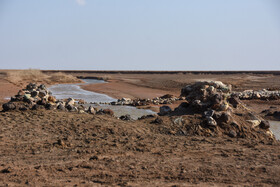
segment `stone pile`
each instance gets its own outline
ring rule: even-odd
[[[161,107],[159,115],[180,116],[189,115],[194,116],[198,115],[195,120],[198,121],[196,126],[188,127],[188,131],[192,129],[197,134],[201,134],[197,132],[199,131],[207,134],[211,133],[218,134],[225,134],[231,137],[244,137],[248,136],[255,137],[269,137],[274,140],[274,137],[269,128],[269,123],[258,116],[248,109],[240,102],[239,97],[231,92],[231,85],[226,85],[219,81],[206,81],[202,82],[197,82],[191,85],[184,87],[181,91],[181,97],[185,97],[186,101],[181,104],[173,111],[167,106]],[[251,121],[257,121],[257,125],[253,125]]]
[[[125,98],[119,99],[115,102],[111,102],[111,105],[121,105],[138,106],[144,106],[153,104],[156,105],[167,104],[171,104],[175,102],[176,101],[184,99],[181,97],[178,98],[168,94],[165,95],[160,97],[158,97],[151,99],[137,99]]]
[[[264,89],[262,90],[257,91],[251,90],[246,90],[242,92],[236,92],[232,94],[234,94],[240,98],[242,100],[260,99],[263,100],[275,100],[280,99],[280,90],[273,91],[269,91],[269,90]]]
[[[44,109],[51,110],[58,110],[65,111],[82,113],[99,114],[108,114],[112,116],[115,115],[113,111],[109,109],[102,109],[98,110],[92,106],[86,107],[82,106],[85,102],[81,100],[76,100],[72,98],[61,100],[56,99],[52,94],[46,87],[44,84],[38,85],[34,83],[29,83],[25,89],[19,90],[18,94],[11,98],[11,99],[8,103],[4,103],[2,107],[4,111],[19,110],[23,111],[30,110]]]

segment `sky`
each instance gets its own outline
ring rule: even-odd
[[[89,70],[171,70],[187,71],[212,70],[280,70],[280,0],[274,0],[130,0],[0,0],[0,69],[30,69]]]

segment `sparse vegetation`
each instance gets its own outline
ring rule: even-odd
[[[81,80],[71,75],[60,72],[56,73],[44,74],[41,70],[35,69],[29,69],[25,70],[12,70],[8,72],[7,73],[6,80],[7,80],[12,83],[19,86],[26,84],[26,82],[31,82],[48,84],[65,83],[77,83],[82,82]]]

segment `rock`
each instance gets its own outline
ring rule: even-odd
[[[252,127],[254,128],[260,125],[261,121],[259,120],[247,120],[247,122],[251,123]]]
[[[95,115],[97,110],[95,108],[91,106],[90,106],[87,111],[89,113]]]
[[[224,102],[220,105],[220,110],[222,111],[226,111],[229,107],[228,103]]]
[[[78,113],[81,114],[85,113],[86,112],[82,109],[78,109]]]
[[[65,106],[61,103],[57,105],[57,109],[63,111],[67,110],[66,109]]]
[[[43,84],[42,84],[37,88],[41,90],[46,90],[46,86]]]
[[[217,121],[216,123],[215,119],[212,118],[214,117],[206,117],[207,123],[208,126],[211,127],[216,127],[217,125]]]
[[[19,90],[18,94],[16,95],[21,96],[25,95],[25,92],[23,90]]]
[[[194,100],[191,104],[193,108],[196,112],[201,112],[205,110],[206,110],[207,106],[207,105],[199,100]]]
[[[154,115],[150,115],[152,114],[148,115],[144,115],[137,119],[140,120],[150,118],[152,118],[156,116]]]
[[[75,100],[72,98],[68,98],[66,102],[67,105],[74,105],[75,104]]]
[[[24,100],[29,100],[31,96],[31,94],[26,94],[22,97],[24,97]]]
[[[38,101],[37,104],[42,105],[46,105],[47,103],[46,99],[42,99]]]
[[[29,83],[26,87],[27,90],[30,90],[37,89],[37,84],[35,83]]]
[[[49,102],[55,103],[56,102],[56,98],[53,96],[49,96],[48,99]]]
[[[228,135],[230,135],[228,136],[233,138],[237,136],[237,135],[236,131],[232,130],[230,130]]]
[[[45,108],[48,110],[54,110],[58,107],[54,104],[48,103],[45,105]]]
[[[110,109],[104,109],[102,112],[105,114],[112,116],[114,115],[114,112]]]
[[[37,97],[39,93],[38,91],[32,91],[31,93],[31,97]]]
[[[14,104],[10,102],[6,103],[2,105],[3,111],[9,111],[17,109],[16,108],[15,104]]]
[[[78,102],[78,104],[85,104],[86,102],[84,100],[80,99]]]
[[[270,125],[268,121],[265,121],[263,119],[259,125],[260,128],[265,129],[269,129],[270,127]]]
[[[47,96],[47,92],[43,90],[42,90],[40,92],[39,90],[38,96],[41,98],[45,98],[43,97]]]
[[[75,109],[74,110],[74,105],[70,104],[67,104],[66,107],[66,109],[70,111],[74,111]]]
[[[172,109],[168,106],[161,106],[160,109],[159,115],[166,115],[170,113],[171,111],[172,113]]]
[[[219,122],[217,123],[224,123],[229,124],[231,121],[232,117],[227,113],[223,112],[219,117],[215,116],[217,121]]]
[[[120,119],[126,121],[132,121],[133,120],[129,114],[127,114],[122,116],[121,115]]]
[[[218,94],[218,93],[213,96],[215,97],[212,97],[212,100],[213,104],[221,104],[221,103],[223,99],[223,97],[221,93]]]
[[[212,117],[214,115],[215,111],[210,109],[210,110],[205,111],[204,114],[205,117]]]
[[[19,109],[21,111],[27,111],[29,109],[25,106],[20,106]]]
[[[228,101],[235,109],[239,103],[240,105],[240,101],[237,95],[232,95],[229,99],[228,97]]]
[[[160,118],[158,117],[150,123],[155,124],[162,124],[163,122],[164,121]]]

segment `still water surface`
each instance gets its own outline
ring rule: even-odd
[[[102,80],[88,79],[84,79],[82,80],[86,83],[72,84],[59,84],[49,87],[49,89],[52,93],[57,99],[65,99],[70,97],[76,99],[82,99],[88,103],[93,102],[98,102],[96,103],[103,102],[101,103],[116,101],[116,99],[110,97],[104,94],[101,94],[85,90],[80,87],[80,85],[91,84],[105,83],[106,82]],[[137,107],[123,106],[101,105],[88,104],[86,105],[91,105],[99,109],[104,109],[108,108],[113,110],[115,114],[116,117],[120,117],[122,115],[129,114],[134,119],[136,119],[141,116],[150,114],[154,114],[156,113],[150,110],[140,109],[135,108]]]

